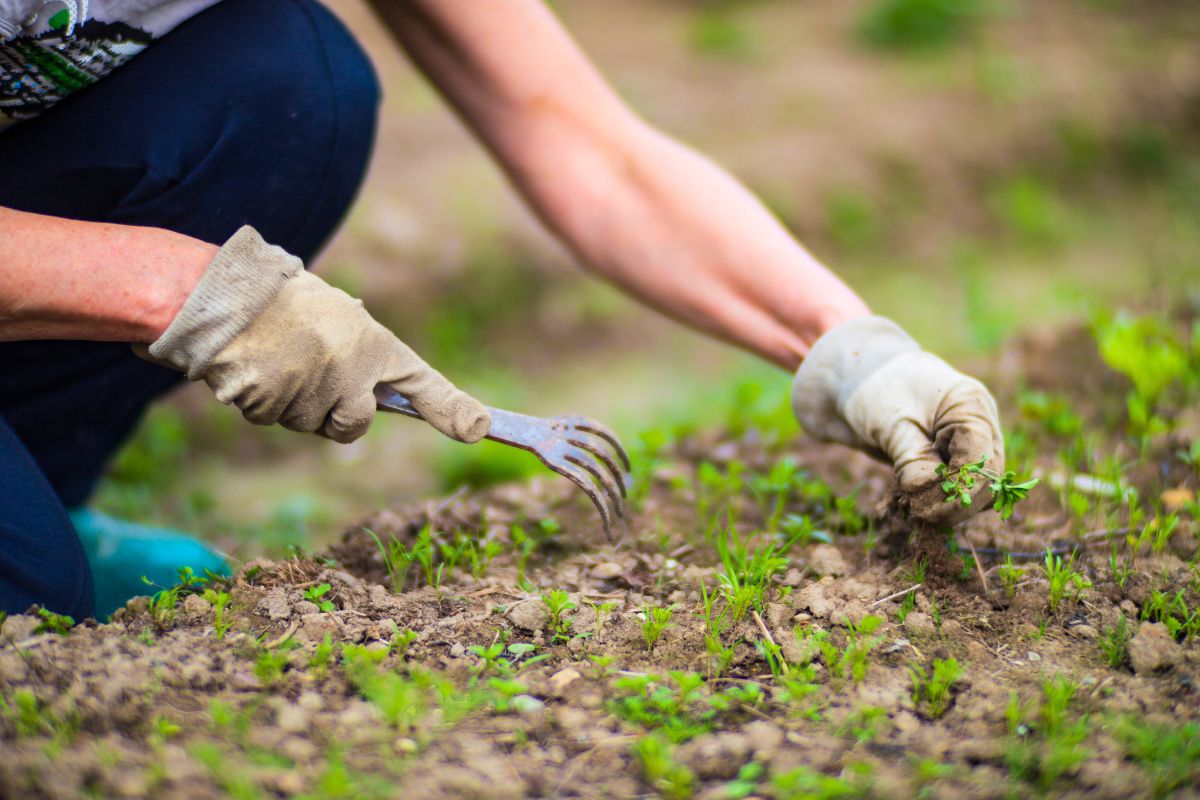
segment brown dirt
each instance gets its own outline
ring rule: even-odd
[[[1045,794],[1068,797],[1197,796],[1196,729],[1181,726],[1200,719],[1200,647],[1137,617],[1155,589],[1181,589],[1195,608],[1197,521],[1187,514],[1163,553],[1139,552],[1134,574],[1122,589],[1111,577],[1103,516],[1075,520],[1043,486],[1008,524],[984,513],[957,531],[960,552],[978,547],[988,586],[938,539],[926,535],[908,546],[910,531],[894,519],[873,518],[889,491],[887,471],[863,457],[800,440],[779,448],[754,430],[737,437],[706,433],[681,440],[653,463],[650,486],[623,541],[606,544],[588,507],[561,481],[546,479],[374,514],[319,558],[247,564],[231,584],[230,631],[217,639],[213,608],[198,596],[182,596],[172,618],[153,617],[144,598],[131,602],[110,624],[83,623],[65,636],[33,633],[34,617],[11,617],[0,632],[0,797],[595,797],[682,796],[654,783],[632,750],[648,729],[616,712],[638,675],[688,671],[707,677],[699,694],[727,700],[675,748],[673,758],[691,771],[699,798],[742,797],[730,782],[747,763],[762,765],[754,793],[767,797],[997,797]],[[724,671],[706,648],[701,589],[716,590],[718,561],[697,517],[699,463],[761,476],[785,454],[811,479],[786,505],[833,538],[792,547],[760,610],[731,623],[720,639],[731,653]],[[392,593],[378,548],[365,529],[411,545],[425,526],[503,545],[484,576],[449,569],[439,590],[424,584],[414,566],[404,593]],[[995,549],[1035,553],[1066,542],[1079,548],[1078,566],[1094,585],[1050,614],[1046,583],[1032,566],[1009,597],[1001,586]],[[1077,686],[1064,723],[1086,732],[1058,775],[1039,707],[1045,680],[1067,675]],[[1129,755],[1122,730],[1130,717],[1180,731],[1192,754],[1170,774]],[[842,649],[868,613],[884,617],[863,680],[834,676],[828,655],[814,653],[814,631]],[[965,667],[943,716],[913,700],[909,669],[953,657]],[[516,700],[471,686],[482,662],[471,646],[530,643],[534,652],[513,657]],[[811,663],[812,695],[790,700],[759,649],[768,633],[791,664]],[[342,645],[359,645],[379,655],[379,672],[410,688],[407,694],[380,695],[343,663]],[[1128,659],[1114,669],[1105,664],[1096,640],[1123,613],[1137,631]],[[733,495],[735,526],[760,545],[764,509],[744,487]],[[1144,499],[1198,487],[1197,476],[1135,472]],[[539,595],[551,589],[566,591],[575,605],[566,637],[555,637]],[[648,652],[639,611],[647,604],[675,607],[671,626]],[[1018,344],[995,364],[1032,374],[1046,347]],[[514,524],[537,538],[522,585],[510,542]],[[930,565],[911,612],[899,622],[900,603],[921,557]],[[771,783],[805,768],[808,781],[840,782],[823,795]],[[1014,733],[1006,717],[1013,696],[1033,709]],[[303,593],[324,583],[334,610],[322,613]],[[1149,464],[1176,445],[1168,436],[1150,447]],[[325,668],[312,662],[327,636],[334,649]],[[1054,465],[1053,441],[1040,445],[1039,467]],[[614,603],[601,627],[591,605]],[[263,652],[278,655],[278,670],[263,669]],[[1130,446],[1115,437],[1105,445],[1122,454]],[[403,629],[415,634],[409,645],[393,643]]]

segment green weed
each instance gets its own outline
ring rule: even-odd
[[[646,783],[660,796],[672,800],[685,800],[692,797],[695,791],[697,780],[693,772],[674,758],[674,745],[665,737],[654,732],[638,739],[633,746],[632,750]]]
[[[1188,786],[1195,787],[1200,780],[1200,723],[1190,722],[1164,726],[1149,723],[1138,716],[1131,715],[1121,718],[1114,728],[1114,735],[1127,754],[1148,776],[1151,782],[1151,797],[1165,798]]]
[[[1141,617],[1145,620],[1163,623],[1174,638],[1190,640],[1200,632],[1200,606],[1194,609],[1190,608],[1185,597],[1185,591],[1181,589],[1172,596],[1158,590],[1152,591],[1150,597],[1143,605]]]
[[[1127,646],[1132,634],[1129,629],[1126,617],[1121,613],[1115,626],[1106,629],[1099,638],[1098,644],[1107,664],[1113,668],[1118,668],[1124,663],[1127,657]]]
[[[770,783],[772,797],[782,800],[845,800],[870,796],[870,789],[872,769],[870,765],[864,762],[851,762],[844,771],[842,776],[834,777],[826,775],[806,766],[801,766],[772,776]]]
[[[1049,606],[1051,614],[1056,613],[1062,601],[1070,590],[1073,599],[1077,600],[1085,590],[1092,586],[1091,581],[1074,568],[1075,553],[1071,553],[1067,561],[1063,563],[1062,556],[1054,555],[1048,547],[1042,569],[1043,574],[1049,584]]]
[[[75,623],[74,617],[54,613],[44,608],[38,608],[37,613],[40,621],[32,633],[52,633],[65,636],[69,634]]]
[[[214,608],[214,633],[217,640],[223,640],[232,623],[225,620],[225,612],[230,602],[230,592],[205,589],[203,597]]]
[[[652,652],[655,644],[666,630],[672,626],[671,621],[673,613],[673,607],[656,607],[648,604],[642,608],[643,620],[642,630],[643,638],[648,652]]]
[[[952,698],[951,689],[962,678],[963,668],[953,657],[946,659],[934,659],[932,673],[927,672],[921,665],[909,665],[909,671],[913,686],[913,703],[919,705],[925,701],[929,716],[934,719],[941,717],[949,707]]]
[[[578,606],[569,597],[567,593],[561,590],[552,590],[541,596],[541,600],[548,610],[550,630],[554,641],[567,641],[570,637],[571,620],[564,615]]]
[[[324,613],[332,613],[337,610],[335,605],[332,601],[324,599],[325,595],[331,590],[331,585],[327,583],[323,583],[319,585],[311,587],[305,590],[304,595],[305,599],[317,605],[320,611]]]
[[[964,40],[990,12],[991,4],[983,0],[875,0],[858,23],[858,36],[871,47],[887,50],[916,52],[938,50]]]
[[[1024,575],[1024,567],[1014,563],[1010,554],[1005,554],[1005,560],[1001,565],[999,569],[1000,578],[1005,590],[1006,597],[1011,600],[1015,595],[1016,588],[1021,579]]]
[[[973,489],[979,477],[989,480],[988,489],[993,497],[995,509],[1003,520],[1007,520],[1012,514],[1017,503],[1026,497],[1031,489],[1038,485],[1041,480],[1036,478],[1021,482],[1016,482],[1016,473],[1010,469],[1001,475],[985,468],[987,456],[983,456],[978,462],[965,464],[955,470],[944,464],[939,464],[936,470],[937,476],[942,479],[941,487],[946,496],[946,502],[956,502],[964,506],[970,506],[973,502]]]

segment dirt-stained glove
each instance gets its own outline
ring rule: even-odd
[[[801,425],[816,438],[847,445],[892,463],[903,502],[917,518],[933,525],[951,525],[990,505],[982,496],[969,506],[947,501],[936,470],[943,462],[953,468],[987,457],[987,469],[1004,473],[1003,441],[996,402],[982,383],[955,370],[937,356],[925,351],[893,321],[876,316],[847,321],[821,336],[799,369],[793,385],[792,404]],[[986,490],[988,481],[978,480],[974,488],[975,497]]]
[[[489,431],[490,417],[484,405],[458,389],[368,314],[361,302],[304,270],[302,262],[279,247],[268,245],[253,228],[245,226],[223,245],[169,327],[148,349],[149,357],[186,372],[190,380],[205,380],[220,402],[237,406],[248,421],[258,424],[280,424],[295,431],[314,432],[339,442],[351,442],[366,432],[377,408],[373,390],[378,383],[388,383],[410,399],[422,416],[437,430],[458,441],[476,442]]]

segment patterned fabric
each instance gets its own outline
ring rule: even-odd
[[[215,4],[219,0],[0,0],[0,129],[24,119],[34,117],[73,92],[90,85],[138,54],[150,43],[196,13]]]

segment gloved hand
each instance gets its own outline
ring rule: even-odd
[[[360,302],[304,270],[302,262],[279,247],[266,244],[253,228],[245,226],[223,245],[167,330],[148,348],[149,357],[186,372],[190,380],[205,380],[220,402],[237,406],[248,421],[258,424],[280,424],[295,431],[314,432],[339,442],[351,442],[366,432],[377,408],[372,389],[379,383],[388,383],[409,398],[428,423],[443,434],[463,442],[476,442],[488,432],[491,418],[483,405],[457,388],[369,315]]]
[[[988,481],[976,480],[972,505],[946,501],[936,469],[943,462],[953,468],[987,457],[987,469],[1004,473],[1003,442],[996,403],[982,383],[955,370],[935,355],[922,351],[919,345],[895,323],[882,317],[866,317],[843,323],[820,337],[799,369],[793,385],[792,406],[802,426],[816,438],[848,445],[892,464],[902,499],[916,518],[933,525],[951,525],[991,505],[978,495],[986,490]]]

